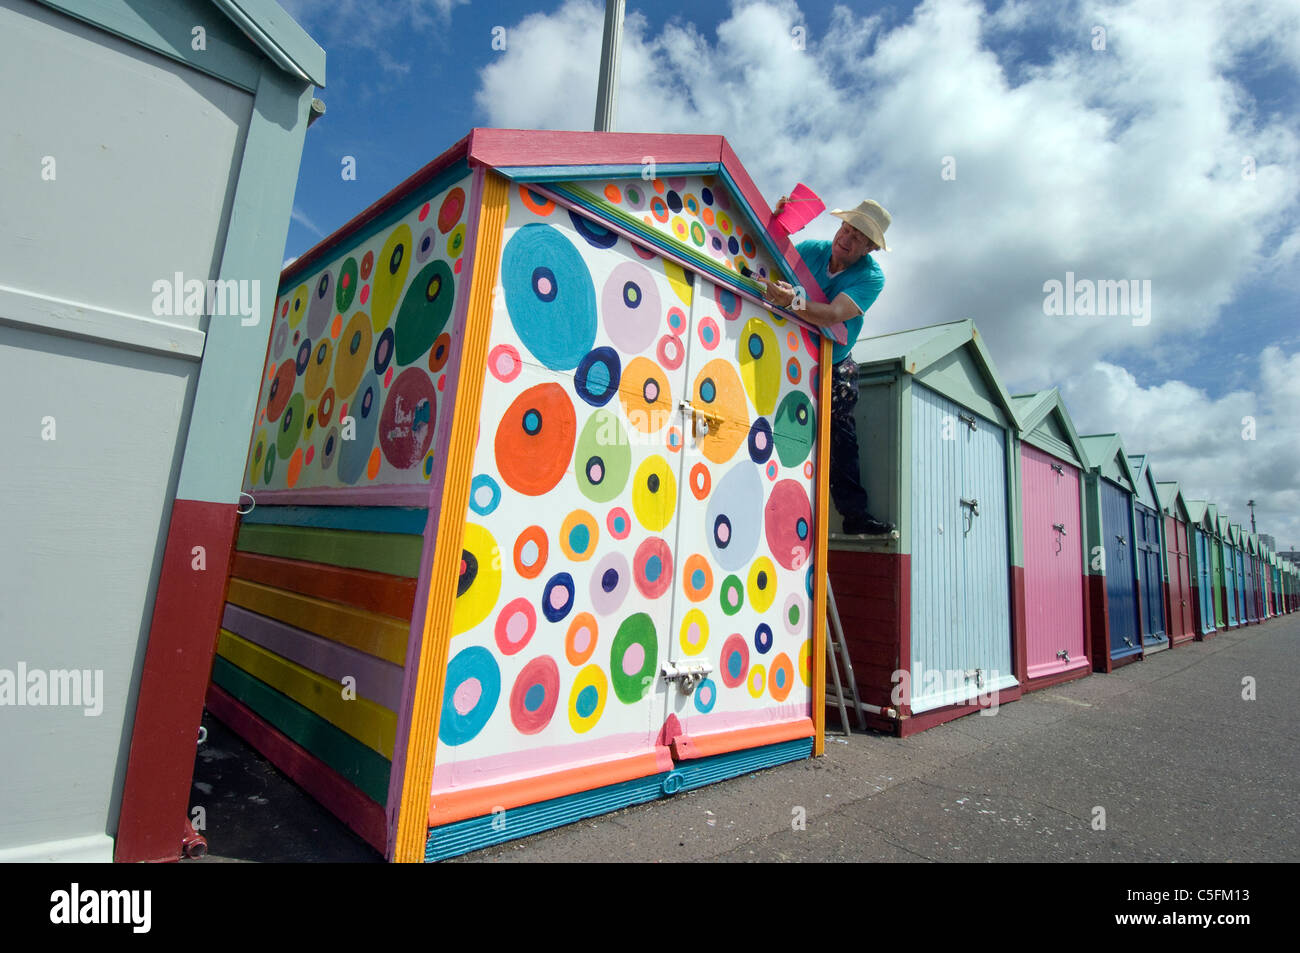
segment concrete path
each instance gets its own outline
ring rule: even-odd
[[[1251,862],[1300,860],[1300,615],[1292,615],[1154,655],[1143,662],[1029,695],[990,714],[967,717],[902,741],[881,735],[828,736],[826,757],[790,764],[467,855],[458,862],[715,861],[1040,861]],[[207,803],[211,860],[376,860],[377,856],[233,737],[214,733],[198,762],[195,803]],[[1245,678],[1254,678],[1255,700],[1243,700]]]

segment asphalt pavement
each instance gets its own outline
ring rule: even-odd
[[[1300,613],[1159,653],[1109,675],[1098,674],[1028,695],[989,714],[969,716],[904,740],[878,734],[834,735],[837,718],[829,715],[826,756],[773,768],[466,855],[455,862],[639,862],[730,861],[753,862],[1283,862],[1300,860]],[[207,805],[209,860],[378,861],[379,856],[208,716],[212,731],[196,762],[195,801]]]

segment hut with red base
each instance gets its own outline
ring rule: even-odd
[[[897,522],[896,536],[832,538],[829,569],[860,695],[870,707],[869,724],[905,736],[957,717],[1018,698],[1021,691],[1014,667],[1011,616],[1011,494],[1019,461],[1014,449],[1015,412],[974,323],[967,320],[858,340],[852,355],[860,368],[860,393],[856,411],[862,477],[875,516]]]
[[[1118,433],[1081,436],[1086,458],[1085,486],[1089,552],[1087,564],[1093,664],[1095,671],[1107,672],[1139,659],[1143,649],[1140,629],[1137,584],[1137,565],[1134,542],[1133,498],[1138,482]]]
[[[1083,521],[1083,447],[1057,388],[1012,398],[1018,421],[1016,442],[1020,458],[1018,488],[1020,518],[1017,529],[1019,559],[1013,558],[1013,609],[1015,616],[1017,675],[1026,691],[1086,675],[1091,671],[1087,587],[1084,569],[1086,536]]]
[[[1192,519],[1178,482],[1161,482],[1157,485],[1164,522],[1166,546],[1166,577],[1164,585],[1167,631],[1171,647],[1194,640],[1196,635],[1196,595],[1192,583],[1190,530]]]

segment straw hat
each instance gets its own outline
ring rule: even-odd
[[[837,209],[830,211],[831,215],[838,217],[863,233],[881,250],[888,251],[883,234],[891,222],[891,216],[879,203],[872,200],[865,200],[856,208],[848,211]]]

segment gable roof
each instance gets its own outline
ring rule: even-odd
[[[309,271],[338,246],[441,174],[460,163],[492,170],[513,181],[557,188],[562,182],[623,176],[641,179],[647,157],[653,157],[656,176],[713,175],[728,185],[733,201],[732,217],[742,216],[746,223],[746,235],[755,235],[764,250],[804,287],[810,300],[824,303],[826,299],[785,231],[774,224],[775,216],[725,138],[719,135],[626,133],[474,128],[463,138],[286,267],[280,278],[282,285]],[[673,252],[659,231],[629,217],[619,225],[642,243]],[[756,282],[693,260],[692,266],[728,283],[760,287]]]
[[[1125,452],[1121,437],[1116,433],[1109,434],[1081,435],[1080,440],[1086,455],[1085,463],[1088,469],[1099,473],[1104,466],[1113,460],[1118,459],[1122,470],[1131,487],[1135,490],[1138,484],[1137,476],[1132,467],[1129,455]]]
[[[272,62],[283,70],[305,82],[321,87],[325,86],[325,52],[275,0],[211,0]]]
[[[1021,439],[1036,444],[1033,431],[1047,421],[1054,421],[1057,427],[1065,436],[1070,450],[1080,465],[1084,465],[1085,456],[1081,441],[1058,388],[1052,387],[1032,394],[1012,395],[1011,400]]]
[[[1157,488],[1162,510],[1166,514],[1191,525],[1195,522],[1192,518],[1189,506],[1182,494],[1179,483],[1175,481],[1157,482]]]

